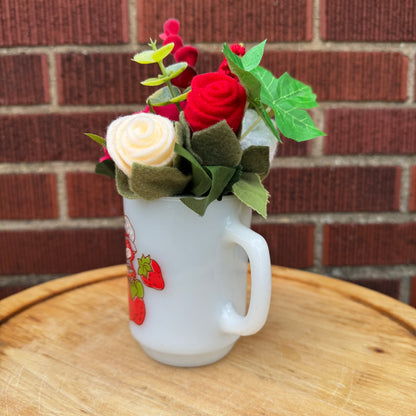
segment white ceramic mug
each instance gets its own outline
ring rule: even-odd
[[[179,366],[196,366],[208,364],[219,360],[229,352],[240,335],[251,335],[261,329],[267,319],[271,294],[271,267],[268,247],[264,238],[250,229],[251,210],[233,196],[226,196],[222,200],[211,203],[203,217],[199,216],[187,207],[176,197],[161,198],[150,202],[139,199],[124,199],[127,261],[129,272],[130,328],[133,335],[147,354],[161,363]],[[251,288],[250,303],[246,314],[247,280],[247,259],[251,263]]]

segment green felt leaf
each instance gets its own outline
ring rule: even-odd
[[[109,159],[106,159],[101,162],[97,163],[95,167],[95,173],[110,177],[110,178],[114,179],[115,177],[115,164],[113,160]]]
[[[265,218],[267,217],[267,206],[269,195],[268,191],[264,187],[261,182],[260,178],[257,174],[244,172],[241,177],[240,180],[233,185],[233,193],[238,199],[251,208],[257,212]]]
[[[153,106],[164,106],[170,104],[173,96],[171,90],[166,86],[160,89],[159,89],[151,95],[148,97],[147,102],[151,104]],[[175,96],[179,96],[181,92],[180,89],[174,86],[172,86],[173,92]]]
[[[106,139],[98,135],[91,133],[83,133],[87,136],[99,144],[104,147],[106,147]]]
[[[128,176],[116,166],[115,169],[115,175],[116,187],[119,194],[124,197],[128,199],[137,199],[138,195],[130,189]]]
[[[141,276],[147,277],[149,272],[153,271],[152,270],[151,263],[151,259],[150,255],[148,256],[141,255],[143,256],[139,259],[138,260],[138,274]]]
[[[191,163],[192,174],[191,185],[191,192],[196,196],[201,196],[207,192],[210,189],[212,182],[211,178],[206,171],[200,164],[196,158],[188,151],[182,146],[175,142],[175,153],[179,155]]]
[[[275,110],[275,117],[276,123],[283,135],[294,140],[299,142],[308,140],[320,136],[324,136],[325,133],[316,128],[308,113],[304,110],[299,109],[292,106],[288,103],[281,103],[273,109]]]
[[[144,295],[144,291],[142,283],[139,280],[135,279],[136,280],[131,281],[129,285],[130,293],[132,299],[134,299],[137,297],[139,298],[143,298]]]
[[[243,67],[246,71],[251,71],[259,65],[263,56],[266,40],[264,40],[264,41],[248,50],[245,54],[241,59]]]
[[[242,154],[242,151],[240,143],[237,137],[226,121],[223,120],[208,128],[195,132],[192,137],[191,144],[192,149],[201,159],[204,166],[216,166],[218,165],[230,167],[236,167],[240,162]]]
[[[190,181],[191,177],[183,174],[180,170],[174,167],[168,166],[157,167],[153,166],[148,166],[136,163],[133,163],[129,183],[130,188],[137,196],[146,200],[153,200],[162,197],[171,196],[183,193],[184,190]]]
[[[153,56],[152,56],[155,62],[160,62],[171,53],[174,48],[175,44],[172,42],[169,43],[165,45],[153,52]]]
[[[199,198],[187,197],[181,198],[181,201],[187,206],[201,216],[203,216],[206,210],[210,203],[219,198],[222,194],[227,185],[233,176],[235,172],[236,168],[232,168],[223,166],[209,166],[205,168],[207,168],[211,174],[212,178],[212,185],[209,194],[204,198]]]
[[[269,148],[266,146],[255,146],[253,145],[244,150],[242,157],[241,162],[244,172],[256,173],[263,179],[268,173],[270,168],[269,153]]]

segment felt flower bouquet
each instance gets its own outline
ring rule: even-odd
[[[170,18],[164,25],[164,33],[159,35],[163,42],[160,48],[152,39],[149,44],[150,49],[134,55],[133,61],[143,65],[152,64],[159,67],[160,75],[142,81],[142,85],[160,87],[147,98],[147,105],[144,111],[116,119],[109,125],[105,139],[93,134],[86,134],[104,147],[106,155],[96,167],[96,172],[115,178],[118,192],[125,198],[141,198],[148,200],[169,196],[180,196],[183,203],[202,216],[211,202],[231,193],[244,203],[265,217],[269,194],[261,182],[267,175],[281,134],[296,141],[305,141],[325,134],[316,128],[306,110],[317,106],[316,97],[311,88],[285,73],[278,78],[260,65],[266,40],[246,51],[242,45],[223,45],[224,59],[217,72],[197,74],[195,67],[198,57],[198,51],[194,46],[184,45],[179,33],[179,21]]]

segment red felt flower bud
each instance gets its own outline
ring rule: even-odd
[[[225,119],[234,132],[237,132],[241,124],[243,118],[247,98],[245,90],[241,85],[238,80],[223,74],[215,73],[205,73],[194,77],[191,84],[192,89],[188,95],[187,102],[184,112],[185,117],[193,131],[198,131],[211,126]]]
[[[194,67],[196,63],[198,56],[198,51],[195,47],[188,45],[186,45],[176,51],[174,55],[176,61],[179,62],[187,62],[190,67]]]
[[[183,46],[183,42],[180,36],[178,35],[170,34],[172,35],[167,35],[163,42],[163,45],[165,45],[172,42],[174,43],[174,47],[172,51],[172,54],[176,54],[174,53]]]
[[[218,72],[221,73],[225,74],[234,78],[237,79],[237,78],[231,71],[229,67],[227,59],[224,59],[222,63],[220,65]],[[245,52],[245,48],[243,45],[239,44],[234,44],[230,46],[231,51],[235,54],[241,57],[244,56]]]

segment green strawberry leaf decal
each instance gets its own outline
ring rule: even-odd
[[[133,299],[137,297],[138,298],[143,298],[144,292],[142,283],[138,280],[136,279],[129,283],[129,285],[131,298]]]
[[[151,259],[150,255],[146,256],[142,255],[142,256],[138,261],[138,274],[142,276],[147,277],[148,273],[152,271],[151,263]]]

